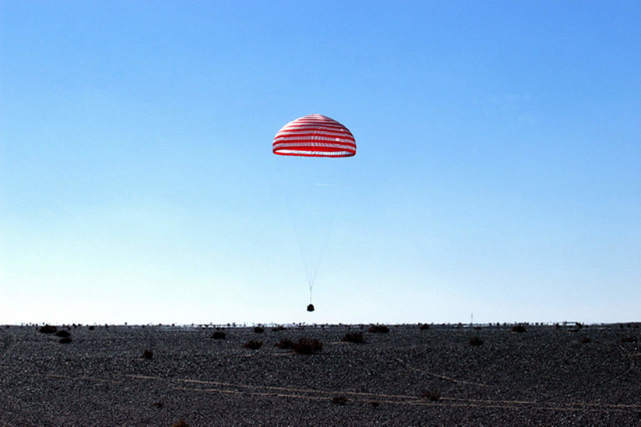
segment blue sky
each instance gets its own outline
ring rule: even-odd
[[[466,322],[473,312],[475,321],[564,321],[605,322],[638,320],[641,285],[641,4],[637,2],[494,2],[280,2],[5,2],[0,3],[0,322],[310,322]],[[345,124],[357,138],[358,154],[351,159],[299,159],[271,155],[272,137],[284,123],[310,113],[325,114]],[[315,259],[323,252],[314,290],[315,313],[308,315],[305,259]]]

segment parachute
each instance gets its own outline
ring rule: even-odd
[[[273,140],[272,150],[275,155],[328,158],[339,158],[356,156],[356,144],[354,136],[345,126],[329,117],[318,114],[311,114],[289,122],[278,131]],[[309,290],[310,302],[307,308],[307,312],[312,312],[316,309],[312,303],[312,291],[320,263],[320,255],[310,263],[303,260],[305,264]],[[301,257],[304,256],[300,239]]]
[[[318,157],[350,157],[356,155],[356,145],[354,137],[346,127],[331,118],[318,114],[312,114],[297,119],[286,124],[276,135],[273,142],[273,153],[279,155]]]

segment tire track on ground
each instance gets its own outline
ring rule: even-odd
[[[598,402],[574,402],[560,403],[545,401],[505,400],[457,398],[453,397],[442,397],[437,401],[430,401],[417,396],[398,394],[356,392],[340,390],[325,390],[295,387],[240,384],[216,381],[182,378],[167,378],[143,375],[125,375],[125,379],[145,381],[165,381],[172,390],[199,393],[216,393],[228,395],[302,399],[320,401],[326,401],[338,396],[349,396],[352,402],[421,406],[426,407],[497,409],[519,410],[527,407],[531,409],[566,412],[580,411],[587,412],[641,412],[641,404],[610,404]],[[71,377],[60,375],[46,375],[50,378],[73,380],[108,382],[115,384],[123,384],[126,380],[112,379],[104,379],[84,376],[80,377]]]
[[[487,384],[480,383],[464,380],[454,378],[443,375],[436,374],[431,372],[410,366],[407,362],[404,361],[399,358],[396,358],[396,361],[402,365],[407,369],[422,373],[429,376],[443,380],[460,384],[471,385],[479,387],[489,387],[489,385]]]

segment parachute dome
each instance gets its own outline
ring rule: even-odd
[[[297,119],[286,124],[276,135],[273,142],[273,153],[279,155],[318,157],[350,157],[356,155],[356,145],[354,137],[346,127],[331,118],[318,114],[312,114]]]

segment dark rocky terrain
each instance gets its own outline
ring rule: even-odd
[[[278,332],[267,326],[261,334],[252,328],[226,328],[213,339],[214,328],[147,326],[56,327],[70,333],[69,337],[32,326],[13,326],[0,328],[0,425],[171,425],[181,419],[191,425],[273,424],[286,425],[343,425],[381,424],[400,425],[460,424],[576,424],[641,425],[641,331],[636,324],[598,326],[525,326],[525,332],[514,332],[511,325],[476,328],[436,325],[421,330],[417,325],[389,326],[389,332],[368,332],[368,326],[289,327]],[[323,349],[314,348],[311,354],[300,354],[274,345],[287,337],[295,344],[302,337],[320,340]],[[363,345],[341,341],[347,332],[363,332]],[[244,347],[250,339],[264,344],[256,350]]]

